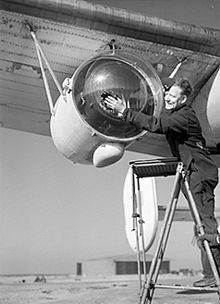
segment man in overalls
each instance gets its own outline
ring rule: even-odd
[[[137,112],[129,108],[126,108],[126,103],[124,99],[117,96],[107,95],[105,98],[106,105],[119,115],[125,122],[133,125],[140,129],[156,132],[165,135],[173,155],[183,162],[185,170],[186,170],[191,191],[194,199],[206,234],[211,235],[215,235],[218,233],[217,229],[218,225],[214,213],[215,204],[214,199],[214,190],[218,182],[218,169],[211,157],[206,147],[200,124],[195,112],[191,106],[187,101],[192,91],[189,81],[184,78],[174,83],[165,94],[165,106],[158,119],[152,116],[147,115],[141,112]],[[215,285],[215,280],[202,242],[198,238],[199,247],[201,251],[201,259],[203,270],[203,278],[193,284],[196,287],[203,287]],[[218,270],[220,273],[220,246],[212,246],[211,249]]]

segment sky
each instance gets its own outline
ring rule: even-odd
[[[150,156],[127,152],[122,160],[107,168],[101,169],[78,164],[74,165],[57,152],[51,138],[17,131],[0,128],[0,191],[1,195],[0,206],[0,274],[49,273],[75,273],[75,263],[86,259],[123,254],[134,254],[127,242],[125,234],[122,198],[123,184],[130,160],[146,158]],[[205,25],[214,27],[213,22],[219,18],[219,5],[216,1],[181,1],[179,9],[174,5],[174,0],[161,1],[157,0],[151,1],[146,0],[126,1],[100,1],[92,2],[132,9],[135,2],[135,10],[151,15],[188,22],[201,22]],[[174,223],[172,228],[166,255],[171,261],[171,269],[187,267],[196,269],[200,268],[199,250],[191,244],[193,223]],[[172,185],[172,178],[161,178],[157,180],[158,202],[164,205],[168,201]],[[196,15],[183,15],[183,4],[187,2],[191,3],[192,13],[195,8],[194,2],[200,11],[201,7],[206,9],[206,14],[202,10],[200,18]],[[220,185],[216,191],[216,201],[220,201]],[[220,22],[214,24],[216,28],[220,28]],[[182,197],[179,204],[186,204]],[[148,252],[154,254],[154,247]]]

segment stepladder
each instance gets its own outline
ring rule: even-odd
[[[174,216],[177,206],[180,191],[183,190],[187,200],[192,217],[199,235],[203,235],[205,232],[192,194],[190,188],[186,172],[182,163],[175,158],[168,158],[166,159],[158,159],[142,161],[134,161],[130,163],[133,173],[133,194],[135,198],[137,190],[135,184],[139,185],[139,182],[135,183],[134,180],[136,179],[153,176],[164,176],[173,175],[175,176],[172,190],[169,201],[167,205],[158,240],[151,264],[148,274],[144,271],[143,278],[140,272],[139,273],[140,288],[139,299],[139,304],[149,304],[153,303],[155,289],[160,288],[188,290],[194,291],[199,290],[203,291],[211,289],[209,288],[204,288],[189,286],[172,286],[157,284],[159,274],[164,255],[168,242],[171,227],[173,222]],[[212,291],[216,291],[219,302],[220,304],[220,282],[219,273],[217,268],[208,242],[204,240],[203,244],[216,282],[216,287],[212,287]],[[143,224],[141,210],[138,210],[138,217],[135,209],[134,215],[136,215],[134,219],[137,228],[140,233],[144,233],[143,228]],[[140,249],[137,255],[138,258],[139,270],[141,261],[140,257],[142,254],[144,263],[145,265],[145,252],[140,252]],[[141,244],[137,244],[137,248],[141,248]],[[139,237],[136,242],[140,242]],[[142,205],[140,201],[138,205]]]

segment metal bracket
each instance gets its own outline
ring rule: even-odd
[[[46,76],[45,69],[43,64],[43,60],[44,62],[51,75],[54,82],[61,96],[65,99],[66,97],[59,82],[58,81],[48,61],[37,38],[35,33],[36,31],[36,27],[32,26],[34,25],[28,22],[29,21],[25,21],[24,25],[25,25],[28,30],[29,30],[32,37],[34,41],[37,54],[41,70],[43,78],[45,88],[48,101],[51,115],[53,115],[55,114],[53,101],[52,98],[50,90],[48,81]]]
[[[182,58],[177,57],[178,63],[173,71],[169,76],[168,78],[173,79],[174,77],[177,73],[180,68],[185,61],[187,61],[188,58],[186,57],[180,57]]]

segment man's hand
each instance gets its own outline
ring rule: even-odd
[[[111,109],[118,114],[120,114],[122,117],[124,110],[125,112],[126,106],[126,102],[123,95],[122,98],[121,98],[116,95],[112,96],[114,95],[107,94],[107,95],[104,99],[105,104]]]
[[[205,234],[203,235],[198,237],[198,240],[202,242],[205,240],[208,241],[208,242],[211,248],[212,247],[220,246],[219,239],[220,241],[220,235],[218,234]]]

